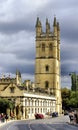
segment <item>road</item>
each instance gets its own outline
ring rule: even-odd
[[[45,130],[43,129],[48,130],[78,130],[78,126],[72,125],[71,125],[68,123],[66,122],[69,122],[69,118],[66,116],[62,117],[59,117],[47,119],[43,119],[33,120],[28,120],[14,121],[4,124],[6,125],[0,126],[0,130]]]

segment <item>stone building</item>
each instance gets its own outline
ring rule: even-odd
[[[25,81],[26,85],[27,86],[20,86],[15,84],[17,83],[13,83],[13,82],[8,85],[2,90],[0,92],[0,96],[1,98],[5,98],[9,100],[10,102],[14,104],[14,108],[12,109],[10,109],[6,110],[9,116],[10,115],[11,115],[12,112],[16,119],[18,119],[35,118],[34,115],[36,113],[43,113],[44,115],[48,112],[54,112],[55,110],[56,100],[54,96],[52,96],[54,95],[50,96],[47,94],[42,92],[42,93],[35,89],[36,88],[32,86],[34,86],[34,83],[32,83],[28,80]]]
[[[36,26],[36,55],[35,72],[35,83],[36,87],[39,87],[40,88],[46,92],[50,95],[54,95],[56,98],[56,111],[59,113],[61,113],[61,108],[62,110],[61,105],[62,107],[61,100],[61,94],[60,73],[60,29],[59,24],[56,20],[56,17],[54,17],[53,30],[53,32],[51,31],[49,21],[48,23],[48,19],[46,19],[46,30],[44,33],[43,31],[41,22],[38,17],[37,19]]]
[[[17,85],[21,86],[22,79],[21,78],[21,74],[17,69],[16,74],[16,76],[17,77],[13,78],[9,75],[9,76],[2,75],[2,77],[0,79],[0,91],[6,88],[6,86],[7,86],[11,83],[15,83]]]

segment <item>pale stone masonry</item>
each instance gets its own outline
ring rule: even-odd
[[[35,72],[35,83],[36,87],[38,87],[44,89],[48,94],[55,95],[56,99],[56,111],[59,113],[61,113],[62,106],[61,101],[61,92],[60,75],[60,29],[59,24],[56,20],[56,17],[54,17],[53,30],[53,32],[51,31],[49,21],[48,23],[48,19],[46,19],[46,30],[44,33],[43,31],[41,22],[38,16],[36,24],[36,55]]]
[[[56,100],[55,96],[50,96],[44,93],[45,94],[38,92],[28,89],[26,89],[22,88],[21,90],[21,87],[16,85],[15,83],[10,83],[4,90],[0,92],[0,96],[1,98],[5,98],[12,102],[14,105],[14,109],[10,110],[12,109],[7,109],[8,116],[9,114],[10,116],[12,112],[13,113],[15,118],[18,119],[28,119],[28,118],[30,119],[35,118],[34,114],[37,113],[41,113],[45,115],[43,116],[45,116],[47,112],[55,112]],[[28,88],[28,86],[29,80],[26,82],[28,82],[26,87]],[[11,92],[11,88],[15,89],[14,90],[14,91],[12,90]]]
[[[55,110],[56,100],[54,96],[50,96],[36,93],[37,94],[33,93],[24,93],[23,104],[23,112],[24,110],[23,116],[24,120],[26,118],[35,118],[34,115],[36,113],[41,113],[45,115],[46,115],[47,112],[52,113],[50,112],[55,112]]]

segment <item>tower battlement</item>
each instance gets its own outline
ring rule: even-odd
[[[41,37],[45,38],[44,37],[52,38],[56,37],[58,40],[60,37],[60,29],[59,24],[56,19],[56,17],[54,17],[53,28],[53,29],[52,31],[50,27],[50,23],[49,23],[47,18],[46,20],[46,31],[44,32],[43,33],[42,24],[38,16],[36,23],[36,36],[37,38]],[[58,39],[58,37],[59,37],[59,38]]]

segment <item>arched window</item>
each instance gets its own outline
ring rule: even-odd
[[[53,47],[51,42],[49,45],[49,57],[53,57]]]
[[[49,46],[49,50],[52,51],[52,44],[50,42]]]
[[[45,81],[45,88],[48,89],[49,87],[49,82],[47,81]]]

